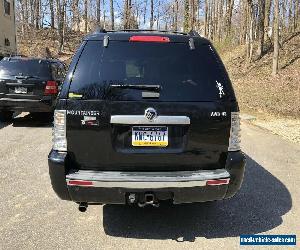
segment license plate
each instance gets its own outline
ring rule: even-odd
[[[168,128],[166,127],[152,127],[154,126],[149,127],[135,126],[136,127],[132,127],[132,145],[135,146],[151,146],[164,147],[168,146]]]
[[[20,94],[26,94],[27,92],[27,88],[23,87],[15,87],[15,93]]]

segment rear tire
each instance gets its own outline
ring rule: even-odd
[[[3,122],[11,122],[13,118],[13,113],[15,112],[9,111],[0,111],[0,121]]]

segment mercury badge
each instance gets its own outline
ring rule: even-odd
[[[157,111],[153,108],[150,107],[146,109],[145,112],[144,116],[150,121],[153,121],[157,116]]]

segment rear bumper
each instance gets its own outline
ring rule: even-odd
[[[50,176],[52,184],[54,190],[61,199],[68,200],[72,200],[76,202],[122,204],[126,203],[126,198],[129,193],[135,193],[139,194],[147,192],[152,192],[160,199],[172,199],[174,203],[204,202],[205,201],[218,200],[231,197],[237,192],[241,185],[243,177],[245,165],[245,156],[240,152],[229,152],[225,169],[193,171],[167,172],[115,172],[77,171],[67,170],[72,168],[68,165],[68,157],[66,153],[60,153],[56,151],[51,151],[48,159]]]
[[[54,109],[53,103],[54,103],[51,97],[46,97],[40,100],[28,99],[20,99],[4,98],[0,98],[0,110],[27,112],[52,112]]]

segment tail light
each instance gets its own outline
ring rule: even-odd
[[[168,37],[156,36],[131,36],[129,40],[131,42],[155,42],[166,43],[170,42],[170,39]]]
[[[57,94],[58,92],[58,85],[56,81],[47,81],[44,93],[46,95],[50,95]]]
[[[67,147],[66,130],[66,110],[55,110],[54,113],[54,117],[53,136],[53,148],[54,150],[63,151],[67,151]]]
[[[228,178],[226,179],[222,179],[208,180],[206,181],[206,185],[208,186],[212,186],[225,185],[229,184],[230,179]]]
[[[239,112],[231,112],[231,127],[230,134],[228,151],[236,151],[240,150],[240,144],[241,140],[240,139],[241,135],[240,130],[241,132],[240,125],[240,121]]]
[[[94,185],[92,181],[78,180],[68,180],[67,183],[69,186],[92,186]]]

